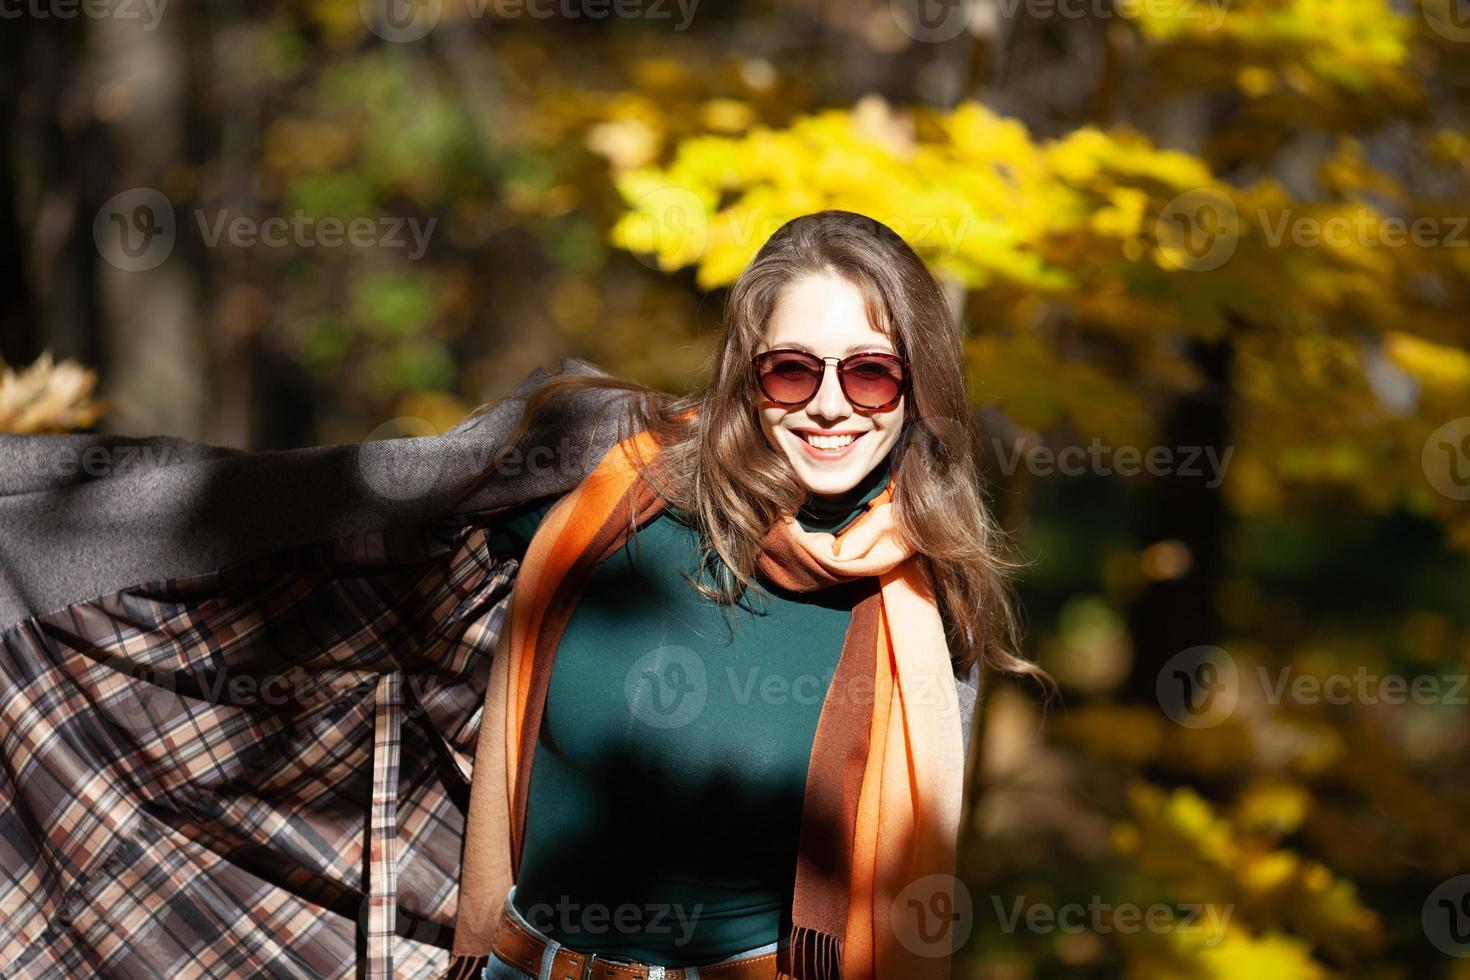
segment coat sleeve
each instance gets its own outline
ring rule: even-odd
[[[971,668],[967,677],[957,677],[957,692],[961,717],[962,737],[964,741],[966,758],[967,759],[972,740],[971,734],[977,709],[978,692],[980,680],[980,672],[978,663]]]
[[[202,574],[304,545],[422,523],[451,514],[499,510],[572,489],[617,438],[617,412],[602,410],[620,393],[577,392],[564,399],[515,446],[510,458],[531,463],[488,468],[494,454],[506,444],[530,389],[551,375],[539,369],[529,373],[499,406],[438,436],[386,439],[285,451],[251,452],[161,437],[141,439],[98,434],[0,435],[0,629],[32,616],[148,581]],[[599,374],[586,362],[564,357],[559,374]]]

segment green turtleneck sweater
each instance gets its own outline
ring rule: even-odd
[[[701,596],[681,575],[699,575],[699,543],[694,527],[666,507],[631,540],[594,570],[557,649],[532,766],[524,844],[513,904],[539,930],[571,948],[676,967],[709,963],[785,936],[789,919],[804,788],[819,714],[845,638],[857,592],[851,583],[799,594],[760,580],[770,595],[735,606],[733,636],[728,609]],[[853,521],[888,482],[887,457],[852,490],[836,498],[811,497],[796,516],[807,530],[839,531]],[[490,550],[519,558],[554,497],[497,522]]]

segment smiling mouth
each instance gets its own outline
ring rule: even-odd
[[[824,436],[801,432],[792,433],[818,451],[836,453],[845,449],[867,433],[830,436]]]

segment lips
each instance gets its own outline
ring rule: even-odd
[[[801,442],[805,450],[816,459],[837,459],[845,456],[858,441],[865,435],[867,431],[841,430],[823,430],[812,428],[790,429]]]

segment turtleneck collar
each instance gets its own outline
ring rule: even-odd
[[[849,490],[837,496],[820,496],[809,493],[806,502],[799,508],[796,516],[799,523],[806,531],[838,533],[861,514],[868,503],[880,493],[887,484],[891,471],[891,450],[859,483]]]

